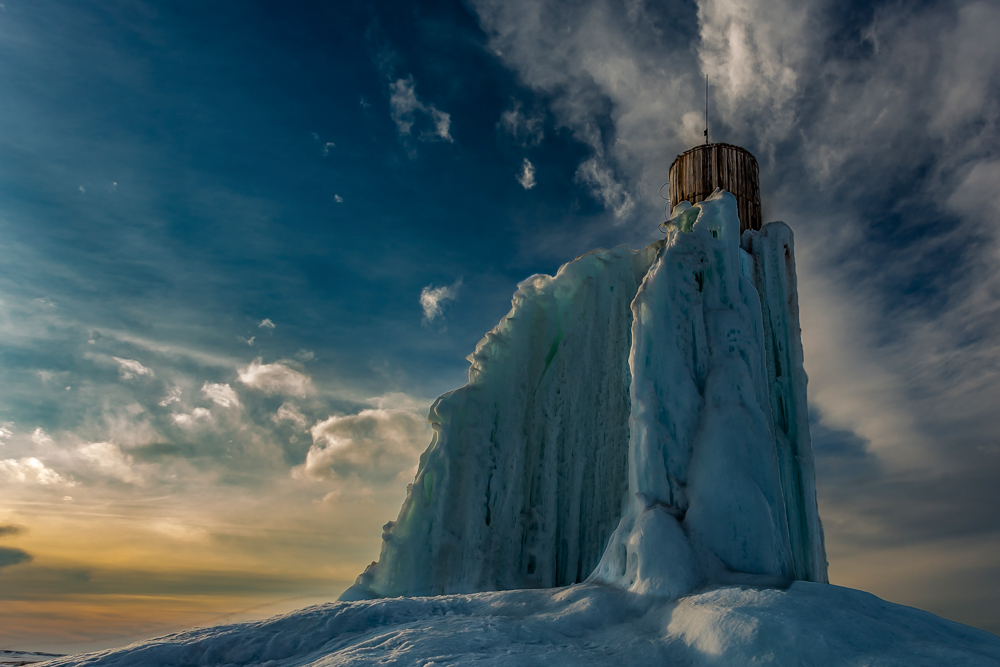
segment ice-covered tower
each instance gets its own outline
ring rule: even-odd
[[[761,225],[757,162],[746,150],[726,144],[708,144],[682,154],[670,169],[672,217],[665,225],[666,238],[636,252],[625,247],[594,251],[562,266],[555,276],[535,275],[520,284],[510,312],[470,354],[469,384],[437,399],[428,417],[435,432],[396,521],[385,524],[381,554],[341,599],[439,594],[567,585],[590,579],[644,594],[677,597],[705,584],[743,581],[827,580],[825,552],[817,509],[800,338],[792,232],[783,222]]]
[[[751,278],[761,298],[765,353],[771,407],[787,516],[797,579],[820,579],[821,556],[808,556],[808,544],[822,544],[823,540],[813,498],[811,448],[806,420],[805,374],[801,370],[801,346],[798,328],[797,300],[791,231],[782,224],[761,234],[761,205],[758,162],[745,148],[725,143],[713,143],[696,146],[677,156],[670,168],[669,177],[671,210],[684,202],[696,204],[709,198],[719,189],[729,192],[735,199],[739,219],[744,268],[751,268]],[[769,249],[775,256],[764,257],[763,240],[772,236],[781,229],[783,238],[778,247]],[[803,489],[803,474],[809,478],[809,489]],[[803,502],[803,491],[810,493],[809,502]],[[801,470],[804,457],[807,468],[805,473]],[[792,377],[797,371],[801,377]]]

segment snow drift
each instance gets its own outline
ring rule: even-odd
[[[733,573],[826,582],[826,560],[815,498],[814,474],[807,422],[791,231],[782,222],[740,235],[734,197],[721,190],[705,202],[678,210],[663,241],[636,252],[622,247],[592,252],[563,266],[555,276],[533,276],[519,286],[511,311],[471,354],[470,384],[438,399],[428,415],[435,433],[397,520],[386,525],[381,556],[340,599],[457,593],[566,585],[593,578],[637,591],[675,597],[706,583],[733,581]]]
[[[160,667],[195,666],[325,667],[357,665],[412,666],[483,664],[499,667],[604,665],[714,667],[721,665],[808,665],[812,667],[873,665],[909,667],[992,666],[1000,665],[1000,637],[879,599],[869,594],[829,585],[795,581],[788,589],[725,587],[671,601],[590,583],[561,588],[335,603],[307,609],[264,621],[192,630],[114,650],[54,660],[46,667]]]

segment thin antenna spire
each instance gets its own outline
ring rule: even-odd
[[[705,142],[706,146],[709,142],[709,77],[706,73],[706,94],[705,117],[705,131],[704,129]]]

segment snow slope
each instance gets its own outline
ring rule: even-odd
[[[600,665],[717,666],[721,665],[898,666],[1000,665],[1000,638],[914,609],[886,602],[870,594],[826,584],[796,582],[787,588],[718,587],[673,602],[604,585],[582,584],[562,588],[331,603],[263,621],[188,631],[114,650],[53,660],[47,666],[158,667],[200,666],[325,667],[356,665],[464,665],[521,666]]]

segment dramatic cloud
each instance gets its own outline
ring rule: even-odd
[[[118,363],[119,367],[119,377],[124,380],[134,379],[140,376],[153,376],[153,372],[148,368],[144,366],[139,362],[135,360],[113,357],[114,361]]]
[[[545,95],[557,125],[568,128],[575,138],[590,148],[591,154],[578,165],[577,180],[620,221],[635,212],[636,201],[650,202],[641,212],[652,213],[658,187],[663,183],[670,157],[688,142],[700,140],[700,129],[686,125],[683,116],[701,107],[690,72],[695,64],[691,49],[691,38],[675,30],[686,21],[694,24],[694,16],[684,17],[678,8],[659,7],[666,16],[654,15],[658,8],[635,2],[607,2],[570,6],[555,2],[473,0],[471,4],[490,38],[490,47],[525,83]]]
[[[523,161],[522,171],[517,176],[518,183],[526,190],[533,188],[536,184],[535,177],[535,169],[533,164],[526,158]]]
[[[19,459],[8,459],[0,460],[0,475],[12,482],[28,484],[36,484],[45,486],[52,485],[71,485],[75,484],[47,466],[35,457],[26,457]]]
[[[428,132],[421,132],[418,138],[423,141],[440,140],[454,142],[450,132],[450,115],[437,109],[433,104],[425,104],[418,99],[415,90],[415,82],[412,76],[390,84],[390,103],[392,119],[396,124],[400,136],[409,136],[418,118],[418,114],[429,118],[433,125],[433,130]]]
[[[311,430],[313,444],[310,448],[304,464],[298,470],[307,477],[313,479],[330,479],[355,475],[370,479],[388,481],[413,468],[421,451],[426,448],[431,429],[425,420],[409,411],[377,409],[370,409],[351,416],[329,418],[316,424]]]
[[[229,384],[210,383],[206,382],[202,388],[202,392],[215,404],[225,408],[236,408],[240,407],[240,402],[236,393]]]
[[[430,322],[442,315],[442,307],[445,302],[455,300],[462,283],[461,278],[450,286],[444,286],[435,288],[431,285],[425,286],[422,290],[420,296],[420,303],[423,310],[423,317],[425,322]]]
[[[312,390],[312,381],[308,376],[280,363],[263,364],[261,359],[257,358],[254,362],[238,372],[238,380],[245,385],[268,394],[275,394],[282,393],[294,396],[305,396]]]
[[[739,125],[756,121],[755,126],[769,148],[792,129],[796,116],[793,100],[800,93],[799,76],[808,59],[817,55],[809,49],[818,31],[811,24],[810,12],[817,6],[806,3],[753,0],[738,2],[731,0],[703,0],[697,5],[701,39],[699,53],[703,73],[708,75],[717,92],[716,99],[726,120]],[[766,112],[766,123],[760,124],[762,112]],[[738,130],[745,131],[750,126],[744,125]]]

